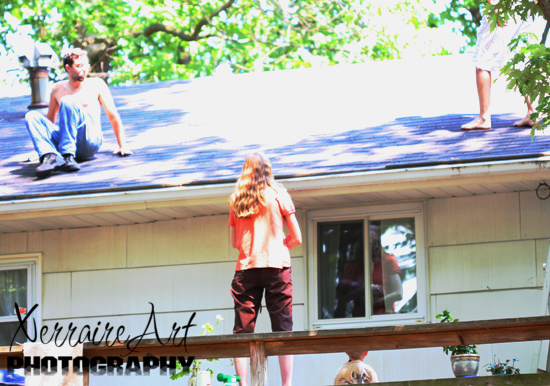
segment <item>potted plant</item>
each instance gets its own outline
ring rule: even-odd
[[[487,372],[489,372],[493,375],[516,375],[520,374],[520,369],[515,367],[515,362],[520,360],[517,358],[507,359],[504,363],[499,361],[497,362],[495,356],[495,363],[489,363],[484,366]],[[512,361],[511,366],[508,362]]]
[[[476,375],[479,369],[479,363],[480,357],[478,354],[476,345],[461,345],[459,346],[444,346],[443,351],[447,354],[451,354],[451,361],[453,372],[456,377],[462,377]],[[441,319],[440,323],[450,323],[460,321],[456,318],[453,318],[448,310],[444,310],[441,314],[436,315],[436,319]]]
[[[204,360],[195,360],[191,368],[183,368],[178,361],[176,365],[178,372],[170,377],[171,380],[176,380],[181,378],[186,375],[190,374],[188,385],[199,386],[206,385],[210,385],[214,372],[210,367],[203,371],[200,366],[206,363]],[[223,319],[220,315],[216,315],[216,324],[214,325],[207,323],[200,327],[204,330],[199,336],[214,335],[214,329],[220,324]],[[205,359],[209,362],[220,362],[219,358]]]

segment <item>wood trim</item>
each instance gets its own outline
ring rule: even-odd
[[[266,356],[293,354],[330,353],[359,348],[373,350],[390,350],[412,348],[441,347],[449,345],[498,343],[543,340],[550,339],[550,316],[534,317],[447,323],[435,323],[342,329],[327,329],[286,332],[246,334],[216,335],[188,337],[185,345],[177,347],[171,343],[162,344],[155,339],[143,339],[135,352],[129,354],[141,357],[146,355],[161,356],[180,354],[194,356],[198,359],[219,358],[250,357],[250,343],[264,342]],[[126,356],[130,353],[124,343],[115,344],[103,342],[96,346],[91,343],[84,343],[84,356],[91,358],[95,356],[110,356],[117,355]],[[22,348],[18,346],[9,351],[9,347],[0,347],[0,358],[10,355],[23,355]]]
[[[85,357],[104,356],[173,356],[177,355],[193,356],[197,359],[247,357],[251,357],[252,373],[252,385],[264,386],[266,362],[268,356],[281,355],[331,353],[357,349],[380,350],[390,350],[412,348],[437,347],[449,345],[502,343],[550,339],[550,316],[538,317],[413,325],[404,325],[332,330],[320,330],[250,334],[215,335],[192,337],[188,338],[185,345],[177,347],[170,343],[164,345],[153,339],[143,339],[136,351],[130,354],[124,343],[110,346],[104,342],[97,346],[85,342],[83,350]],[[23,357],[22,346],[16,346],[10,352],[9,347],[0,347],[0,368],[6,368],[8,355]],[[505,385],[503,378],[498,377],[494,383],[473,383],[469,377],[467,383],[442,383],[440,379],[435,383],[420,383],[424,385],[436,385],[440,386],[455,385]],[[543,379],[545,383],[517,383],[526,376],[515,376],[513,385],[550,385],[548,375],[544,374],[548,377],[537,377],[534,382]],[[416,385],[410,383],[391,383],[392,386]]]
[[[546,386],[550,385],[550,374],[525,374],[523,375],[495,376],[483,376],[467,378],[436,379],[430,380],[409,381],[399,382],[384,382],[376,384],[379,386],[508,386],[512,385],[517,386]]]

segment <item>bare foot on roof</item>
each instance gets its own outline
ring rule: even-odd
[[[478,116],[472,121],[468,123],[461,126],[462,131],[463,130],[486,130],[491,129],[491,121],[490,117],[486,119],[480,116]]]
[[[529,115],[518,121],[513,124],[514,127],[532,127],[536,124],[530,118],[530,116]]]

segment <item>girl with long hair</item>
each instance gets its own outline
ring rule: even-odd
[[[230,289],[234,300],[235,318],[234,333],[253,333],[263,294],[265,289],[266,307],[270,316],[272,331],[292,331],[292,288],[290,254],[289,250],[301,243],[301,234],[295,214],[295,208],[289,194],[281,184],[274,181],[269,160],[264,154],[252,153],[245,160],[240,177],[237,182],[233,193],[229,199],[230,210],[229,227],[232,247],[239,250],[235,275]],[[278,356],[283,386],[292,386],[293,356]],[[248,386],[248,358],[235,358],[236,373],[241,377],[241,386]],[[285,238],[284,231],[285,223],[289,233]]]

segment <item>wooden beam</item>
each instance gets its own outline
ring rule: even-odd
[[[170,343],[162,344],[154,339],[144,339],[133,353],[129,352],[125,344],[118,344],[110,346],[104,342],[98,345],[84,343],[84,356],[90,358],[97,356],[154,356],[193,356],[197,359],[247,357],[251,357],[251,344],[261,344],[266,356],[321,353],[332,353],[358,349],[379,350],[391,350],[411,348],[437,347],[467,344],[484,344],[544,340],[550,339],[550,316],[476,321],[466,322],[404,325],[331,330],[320,330],[251,334],[216,335],[189,337],[184,345],[177,347]],[[9,355],[23,357],[22,347],[16,346],[10,352],[8,347],[0,347],[0,367],[6,367],[6,359]]]
[[[105,345],[95,346],[88,343],[84,344],[84,356],[90,358],[97,356],[119,356],[123,357],[130,356],[135,356],[141,359],[145,356],[183,356],[187,357],[192,356],[198,359],[231,358],[238,357],[250,357],[250,341],[235,341],[231,340],[227,341],[219,339],[223,337],[231,337],[234,335],[218,335],[216,340],[206,341],[202,340],[203,337],[189,338],[185,349],[183,345],[177,347],[171,344],[161,345],[155,340],[143,340],[136,350],[131,354],[125,344],[118,344],[111,347]]]
[[[529,341],[550,339],[550,324],[530,324],[514,326],[481,326],[477,328],[440,330],[415,330],[368,332],[351,331],[347,336],[338,335],[318,336],[315,340],[309,336],[300,338],[266,341],[266,352],[268,356],[275,355],[322,353],[337,352],[347,350],[390,350],[463,345]]]
[[[265,346],[264,342],[250,342],[250,358],[251,385],[260,386],[267,386],[267,358],[265,350]]]
[[[520,375],[483,376],[467,378],[457,378],[443,379],[425,380],[413,381],[391,382],[383,382],[376,384],[379,386],[546,386],[550,385],[550,374],[524,374]]]

